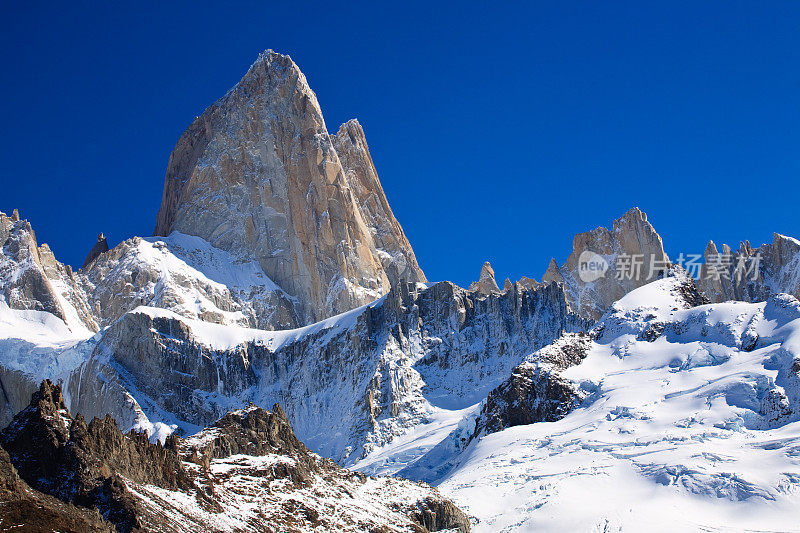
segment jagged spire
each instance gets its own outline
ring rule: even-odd
[[[82,268],[86,268],[90,264],[99,256],[103,253],[107,252],[109,248],[106,238],[102,232],[99,235],[95,244],[90,251],[86,259],[83,264]]]
[[[468,290],[472,292],[478,292],[487,295],[493,292],[500,293],[500,289],[496,282],[495,274],[490,262],[486,261],[483,265],[481,271],[479,281],[472,283]]]

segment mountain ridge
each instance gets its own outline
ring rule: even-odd
[[[608,226],[577,234],[564,264],[552,259],[540,282],[528,277],[499,286],[490,262],[483,263],[478,280],[465,289],[447,281],[428,282],[383,190],[360,123],[352,119],[329,133],[314,93],[292,58],[270,51],[261,54],[238,83],[190,124],[171,153],[154,237],[133,237],[110,249],[101,234],[80,271],[60,263],[18,212],[0,215],[0,425],[9,425],[1,432],[0,481],[7,481],[7,499],[49,509],[66,520],[103,530],[109,518],[120,529],[241,531],[280,519],[302,531],[375,529],[416,530],[470,527],[468,517],[425,485],[370,475],[397,475],[438,485],[472,516],[475,530],[649,528],[647,511],[670,520],[665,509],[689,507],[699,513],[695,525],[677,519],[680,530],[709,525],[716,510],[735,527],[731,504],[745,500],[757,510],[773,504],[775,528],[786,526],[800,499],[797,453],[800,443],[800,241],[778,234],[759,248],[708,245],[696,273],[680,257],[668,258],[662,239],[641,209],[633,207]],[[729,442],[738,442],[763,463],[763,477]],[[613,500],[615,482],[633,499],[629,507]],[[262,502],[270,502],[270,516],[247,514]],[[163,465],[159,474],[136,462]],[[42,492],[26,500],[21,489]],[[570,514],[575,500],[588,503]]]

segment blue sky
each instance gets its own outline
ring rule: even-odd
[[[115,244],[134,235],[149,235],[154,228],[169,153],[185,127],[241,77],[263,48],[290,54],[305,73],[322,106],[329,131],[353,116],[361,120],[387,196],[430,280],[449,279],[463,285],[477,277],[483,260],[491,261],[499,278],[541,277],[551,256],[562,263],[570,252],[573,234],[609,223],[632,206],[641,206],[662,236],[669,254],[702,252],[706,242],[771,241],[773,231],[800,237],[797,212],[800,170],[800,2],[578,2],[511,3],[403,3],[389,5],[297,2],[220,4],[216,2],[166,3],[62,3],[26,5],[5,2],[0,9],[0,51],[2,58],[0,157],[0,211],[20,210],[61,260],[79,266],[101,230]]]

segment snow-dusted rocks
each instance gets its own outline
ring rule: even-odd
[[[412,250],[384,197],[360,126],[355,122],[346,123],[335,136],[328,134],[317,99],[300,70],[289,57],[270,51],[262,53],[239,83],[191,124],[178,142],[170,158],[155,235],[168,235],[174,231],[197,236],[237,257],[258,262],[266,275],[298,301],[298,312],[306,324],[366,304],[389,291],[391,273],[411,282],[426,281]]]
[[[38,246],[35,235],[28,221],[21,219],[16,211],[10,218],[0,212],[0,426],[7,424],[15,414],[27,405],[31,394],[42,379],[68,376],[89,354],[81,345],[96,332],[98,326],[77,274],[69,267],[58,262],[46,244]]]
[[[440,414],[471,407],[500,383],[531,349],[548,344],[566,330],[580,330],[585,323],[568,310],[563,292],[556,284],[529,291],[521,288],[480,298],[445,281],[428,288],[411,284],[399,286],[377,302],[304,328],[272,332],[220,325],[189,319],[165,310],[141,307],[123,316],[107,330],[86,362],[70,376],[67,389],[72,408],[92,417],[108,411],[126,428],[134,427],[159,433],[173,426],[186,435],[212,422],[230,409],[242,407],[251,401],[259,405],[282,404],[300,437],[318,452],[348,464],[365,459],[369,454],[413,430],[434,423]]]
[[[718,250],[715,244],[710,241],[704,254],[706,263],[701,272],[700,281],[700,288],[711,301],[718,302],[733,300],[756,302],[765,300],[772,294],[787,293],[800,298],[800,242],[796,239],[775,233],[772,242],[753,249],[748,241],[741,242],[738,250],[734,251],[727,245],[722,245],[722,249]],[[715,265],[709,268],[708,264]]]
[[[0,435],[0,472],[5,490],[16,492],[3,500],[22,504],[16,513],[0,512],[4,524],[13,525],[11,518],[29,527],[40,520],[36,513],[51,517],[53,527],[63,524],[64,530],[107,531],[109,524],[119,532],[142,531],[165,532],[193,531],[208,532],[270,531],[350,531],[423,532],[444,530],[466,533],[471,529],[467,517],[434,489],[425,485],[392,478],[370,478],[347,470],[310,452],[295,436],[279,405],[270,412],[254,407],[228,414],[211,427],[184,441],[172,436],[163,445],[150,443],[145,434],[121,432],[110,416],[87,423],[80,415],[72,418],[59,388],[46,380],[33,395],[30,403]],[[31,488],[16,476],[16,470]]]
[[[126,313],[142,305],[167,309],[188,318],[197,318],[210,322],[268,329],[286,329],[298,326],[293,299],[278,287],[263,271],[256,261],[238,258],[231,254],[213,247],[201,238],[175,232],[168,237],[133,238],[123,242],[95,259],[79,273],[82,284],[94,306],[94,311],[102,325],[110,325]]]
[[[38,245],[32,227],[28,221],[20,218],[16,209],[13,216],[9,217],[0,212],[0,290],[6,305],[12,309],[46,312],[62,321],[73,331],[97,330],[97,325],[92,316],[89,304],[71,268],[63,265],[57,261],[47,244]]]

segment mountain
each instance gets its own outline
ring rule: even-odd
[[[394,289],[380,301],[301,329],[273,332],[212,324],[155,308],[141,307],[125,315],[106,331],[86,361],[68,377],[66,388],[71,408],[91,417],[111,413],[127,427],[171,427],[187,435],[210,423],[229,410],[252,402],[262,405],[281,402],[301,438],[321,453],[349,465],[421,424],[477,403],[534,347],[544,346],[568,329],[580,329],[584,324],[567,310],[563,292],[555,285],[536,290],[516,290],[480,299],[446,281],[419,292]]]
[[[365,304],[387,293],[394,278],[415,282],[426,281],[408,241],[394,217],[379,182],[361,126],[354,120],[343,125],[335,136],[328,133],[317,99],[297,65],[287,56],[270,51],[261,54],[238,84],[193,122],[179,140],[170,157],[155,233],[166,237],[174,231],[203,238],[214,247],[259,264],[268,277],[298,302],[298,313],[305,323],[317,321]]]
[[[758,249],[741,242],[738,252],[709,243],[700,263],[667,255],[661,238],[642,210],[632,208],[609,226],[576,235],[570,255],[561,265],[553,258],[541,281],[526,277],[499,285],[488,261],[466,290],[446,281],[428,283],[382,189],[360,123],[351,120],[329,135],[314,93],[289,57],[265,51],[238,84],[194,121],[178,142],[170,158],[155,236],[130,238],[110,248],[102,233],[79,271],[60,263],[19,214],[0,214],[0,428],[0,502],[1,523],[46,528],[45,517],[61,530],[269,530],[421,531],[448,528],[482,531],[658,529],[668,522],[672,529],[791,529],[800,499],[797,453],[800,448],[800,302],[800,241],[779,234]]]
[[[448,531],[469,532],[470,526],[466,516],[431,487],[399,479],[368,477],[348,471],[312,453],[297,439],[279,405],[271,412],[255,407],[229,413],[211,427],[184,441],[171,436],[164,445],[150,443],[146,435],[133,432],[124,435],[109,416],[87,423],[82,416],[71,417],[59,387],[45,380],[33,395],[29,407],[19,413],[0,435],[0,472],[5,474],[6,486],[24,501],[33,501],[45,508],[50,528],[60,524],[69,530],[132,531],[310,531],[314,530],[411,532]],[[29,508],[1,512],[25,525],[42,520],[41,510]]]
[[[6,306],[12,309],[36,312],[43,312],[62,321],[71,332],[81,333],[88,330],[96,331],[98,327],[92,313],[90,304],[70,266],[59,263],[47,244],[38,245],[35,234],[29,222],[19,217],[19,211],[15,210],[10,217],[0,211],[0,244],[2,251],[0,258],[0,287]]]
[[[209,322],[267,329],[287,329],[299,326],[300,319],[295,312],[296,300],[279,288],[263,271],[256,261],[242,259],[213,247],[201,238],[174,232],[168,237],[132,238],[99,255],[79,272],[79,278],[88,298],[95,303],[95,314],[100,325],[108,326],[128,312],[142,305],[168,309],[188,318],[198,318]]]

